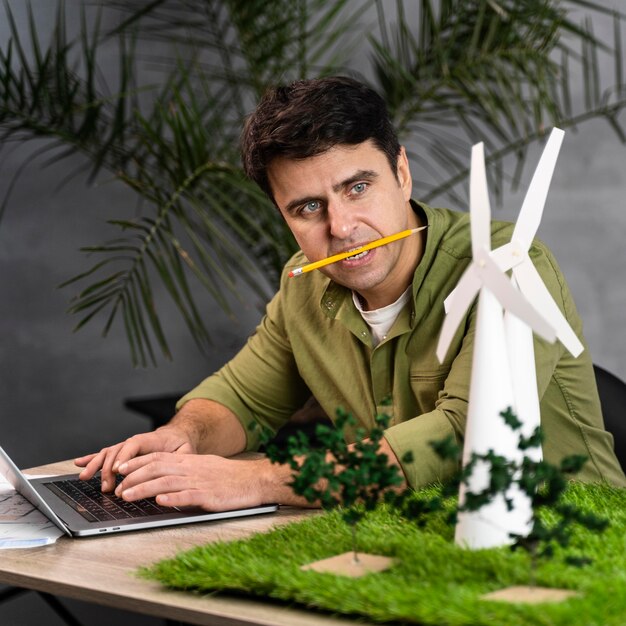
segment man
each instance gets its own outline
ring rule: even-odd
[[[391,421],[381,446],[392,463],[398,464],[413,488],[446,478],[452,470],[430,449],[429,442],[451,434],[462,441],[466,417],[476,306],[469,311],[441,365],[434,354],[444,314],[443,300],[451,292],[472,257],[468,214],[433,208],[411,201],[412,182],[406,152],[399,144],[382,99],[368,87],[344,77],[302,81],[269,91],[246,123],[242,138],[243,167],[277,205],[302,250],[286,266],[279,289],[254,335],[235,358],[180,400],[177,414],[168,425],[76,460],[86,480],[101,468],[103,490],[113,489],[115,473],[126,476],[115,492],[127,500],[155,496],[160,504],[170,506],[196,505],[212,510],[256,505],[267,502],[301,505],[307,504],[289,490],[290,470],[265,460],[238,460],[226,458],[258,446],[258,429],[250,429],[252,422],[277,429],[312,395],[330,417],[339,406],[352,413],[364,428],[372,427],[376,413],[387,411]],[[626,486],[626,480],[613,453],[611,435],[604,431],[589,351],[575,359],[558,343],[551,345],[537,339],[535,346],[546,460],[555,461],[575,452],[590,457],[580,478]],[[582,338],[582,325],[568,288],[550,251],[537,241],[529,251],[538,271],[575,332]],[[405,230],[428,225],[420,233],[362,253],[297,278],[288,278],[291,269]],[[510,240],[511,225],[493,223],[491,240],[494,248]],[[410,449],[415,462],[403,465],[399,461]]]

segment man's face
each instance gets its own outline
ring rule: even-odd
[[[385,155],[370,140],[355,146],[342,145],[334,147],[320,155],[300,160],[277,158],[269,165],[268,176],[276,203],[303,252],[311,262],[353,249],[383,237],[420,225],[409,202],[412,188],[410,172],[404,148],[399,154],[397,172],[393,172]],[[420,236],[412,236],[324,267],[320,270],[335,281],[359,293],[370,310],[391,304],[399,297],[411,282],[414,270],[422,254]]]

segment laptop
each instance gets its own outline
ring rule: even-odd
[[[277,503],[220,512],[208,512],[199,508],[179,508],[162,507],[152,498],[129,503],[111,493],[101,494],[99,476],[87,481],[80,480],[77,474],[49,477],[26,478],[0,446],[0,473],[15,489],[67,535],[73,537],[91,536],[112,533],[226,519],[275,512],[278,508]]]

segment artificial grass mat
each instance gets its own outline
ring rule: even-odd
[[[559,603],[515,604],[481,600],[480,595],[512,585],[531,584],[531,560],[525,552],[502,548],[472,551],[459,548],[453,544],[453,529],[445,523],[443,514],[433,514],[423,529],[384,506],[371,513],[358,525],[358,551],[395,557],[397,564],[387,571],[356,578],[299,570],[302,565],[351,550],[351,533],[338,511],[325,513],[238,541],[213,543],[191,550],[142,570],[140,574],[175,589],[204,593],[222,591],[273,599],[351,616],[363,616],[372,621],[448,625],[488,624],[525,625],[624,625],[626,621],[626,490],[606,486],[571,483],[563,499],[611,520],[608,529],[598,534],[577,527],[567,549],[556,548],[554,558],[540,560],[534,572],[536,585],[577,590],[582,594]],[[580,568],[565,564],[564,555],[590,557],[593,563]]]

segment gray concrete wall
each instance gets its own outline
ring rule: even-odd
[[[124,215],[135,200],[120,184],[100,180],[98,185],[88,186],[80,177],[58,190],[57,182],[80,161],[80,157],[45,168],[36,164],[27,169],[13,193],[10,205],[0,225],[0,440],[22,467],[70,457],[121,439],[144,427],[146,422],[122,408],[123,398],[184,390],[215,369],[237,350],[260,317],[255,303],[250,303],[238,322],[231,321],[209,302],[204,308],[213,322],[215,345],[209,355],[200,355],[181,323],[166,323],[172,332],[173,363],[161,363],[158,368],[135,369],[131,366],[124,332],[119,323],[107,339],[100,338],[101,325],[96,321],[77,333],[71,332],[76,320],[65,313],[72,289],[58,290],[58,284],[91,264],[77,248],[101,242],[114,233],[105,226],[105,219]],[[620,144],[604,122],[593,121],[566,135],[539,235],[552,247],[571,285],[582,316],[594,360],[626,379],[626,333],[622,328],[626,304],[626,250],[623,241],[626,230],[626,208],[623,200],[626,190],[626,147]],[[14,171],[34,149],[34,145],[1,152],[0,189],[5,189]],[[54,3],[46,0],[32,0],[41,24],[52,23]],[[495,216],[514,219],[523,195],[507,194],[506,208]],[[10,0],[24,26],[24,1]],[[0,19],[0,40],[6,41],[7,25]],[[537,161],[530,159],[525,174],[526,183]],[[172,311],[165,317],[177,319]],[[611,24],[605,24],[608,37]]]

